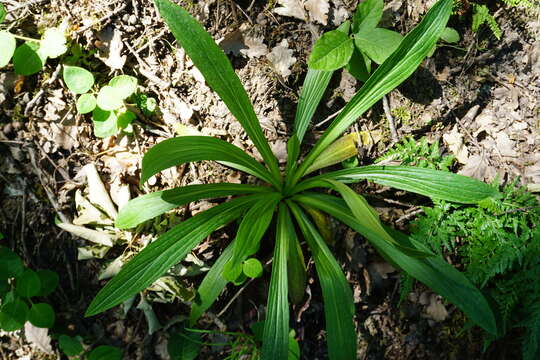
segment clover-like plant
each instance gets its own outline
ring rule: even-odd
[[[362,82],[366,82],[372,71],[372,62],[380,65],[397,49],[403,39],[401,33],[384,28],[377,27],[383,15],[384,0],[366,0],[359,4],[351,21],[344,22],[338,29],[327,32],[318,40],[313,49],[308,63],[310,68],[317,70],[331,71],[344,67],[355,77]],[[440,39],[448,43],[454,43],[459,41],[459,35],[454,29],[447,27],[440,33]],[[436,48],[434,43],[432,49],[428,56],[432,55]]]
[[[81,67],[64,65],[63,76],[65,84],[74,94],[79,95],[76,104],[78,114],[86,114],[92,112],[92,117],[94,128],[94,134],[98,137],[103,138],[117,134],[121,130],[127,133],[133,133],[132,121],[136,119],[135,113],[128,110],[125,105],[125,100],[131,97],[137,91],[137,78],[127,75],[121,75],[113,77],[108,84],[100,88],[96,95],[90,91],[94,84],[94,77],[91,72]]]
[[[185,136],[165,140],[151,148],[143,157],[141,184],[160,171],[186,162],[212,160],[255,176],[261,183],[254,185],[224,183],[188,186],[151,193],[131,200],[119,213],[116,223],[119,228],[130,228],[178,206],[202,199],[237,196],[194,216],[174,227],[140,252],[100,291],[87,310],[88,317],[118,305],[146,288],[214,231],[234,220],[241,219],[236,237],[215,262],[198,289],[198,300],[192,304],[190,321],[193,325],[203,312],[208,309],[229,281],[235,281],[243,276],[243,264],[255,255],[270,226],[275,226],[275,239],[266,317],[263,334],[262,359],[287,359],[289,336],[289,302],[301,299],[305,290],[306,268],[300,236],[306,241],[320,281],[325,307],[329,359],[356,359],[356,335],[353,319],[355,311],[351,290],[343,273],[321,233],[331,236],[324,228],[325,215],[330,215],[364,236],[388,262],[430,287],[466,313],[472,321],[491,333],[496,333],[496,324],[493,312],[481,292],[462,274],[419,242],[382,224],[376,212],[363,197],[345,184],[366,180],[438,199],[470,204],[499,195],[496,189],[479,181],[447,172],[404,166],[364,166],[329,172],[311,177],[305,176],[321,168],[335,164],[355,154],[354,136],[339,137],[370,107],[411,75],[431,50],[444,29],[452,10],[452,0],[440,0],[430,10],[420,24],[404,37],[397,49],[382,63],[335,119],[310,151],[301,159],[301,144],[311,119],[332,75],[332,71],[308,70],[297,109],[293,133],[288,143],[288,160],[283,172],[265,137],[246,93],[226,56],[200,24],[185,10],[167,0],[155,0],[159,12],[180,44],[247,133],[264,160],[264,166],[240,149],[220,139],[206,136]],[[317,192],[317,188],[326,188],[340,196]]]
[[[67,51],[66,39],[63,29],[59,28],[49,28],[45,30],[41,39],[37,39],[29,38],[17,35],[5,30],[0,30],[0,68],[7,66],[12,59],[15,72],[20,75],[28,76],[39,72],[45,64],[48,58],[57,58]],[[3,5],[0,3],[0,25],[5,19],[7,13]],[[26,41],[17,47],[17,39]]]
[[[48,270],[43,270],[35,271],[25,267],[20,257],[8,248],[0,245],[0,329],[7,331],[13,331],[21,329],[27,321],[40,328],[50,328],[54,325],[55,319],[55,314],[54,310],[48,303],[42,302],[37,300],[49,295],[54,291],[58,284],[59,278],[55,272]]]

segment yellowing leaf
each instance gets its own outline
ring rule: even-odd
[[[357,155],[358,151],[357,149],[358,133],[351,133],[340,138],[330,145],[313,163],[306,172],[307,174],[319,169],[336,164],[353,156]]]

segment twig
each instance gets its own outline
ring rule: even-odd
[[[128,42],[125,42],[126,47],[127,47],[136,59],[140,67],[138,69],[140,73],[151,81],[157,84],[161,89],[170,87],[170,83],[163,80],[158,77],[149,70],[149,66],[139,55]]]
[[[20,9],[24,8],[41,3],[48,1],[49,0],[31,0],[16,6],[14,8],[8,9],[9,12],[13,12]]]
[[[41,98],[45,92],[44,88],[41,88],[31,101],[26,105],[24,112],[24,116],[27,117],[30,115],[30,112],[37,103]],[[61,67],[62,69],[62,64],[58,64],[55,70],[49,79],[44,82],[43,85],[49,85],[53,83],[58,77],[60,73]]]
[[[125,9],[127,5],[128,4],[124,3],[117,8],[106,15],[102,17],[96,21],[79,29],[74,33],[78,35],[85,32],[85,31],[98,24],[100,24],[106,21]]]
[[[316,124],[315,123],[315,127],[319,127],[336,117],[341,111],[341,110],[338,111],[328,116],[327,118],[320,122]]]
[[[217,317],[221,317],[228,309],[232,304],[238,297],[254,280],[254,278],[251,278],[249,281],[244,284],[225,306],[217,315]]]
[[[40,182],[45,191],[49,201],[62,222],[70,223],[68,218],[60,209],[59,205],[55,199],[53,194],[49,188],[46,184],[43,178],[43,174],[36,161],[36,157],[34,149],[32,147],[28,147],[27,149],[30,156],[31,163],[35,170],[36,175],[37,175]]]
[[[400,223],[410,219],[411,218],[423,212],[423,208],[419,208],[415,210],[403,215],[395,221],[397,222],[395,223]]]
[[[382,99],[383,107],[385,114],[386,118],[387,118],[390,131],[392,139],[395,143],[399,141],[399,136],[396,129],[393,116],[392,115],[389,102],[387,97],[385,94]]]

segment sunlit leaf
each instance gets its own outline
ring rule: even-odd
[[[107,85],[102,87],[99,91],[97,98],[97,105],[103,110],[107,111],[111,111],[116,110],[123,106],[124,102],[120,92],[114,87]]]
[[[361,31],[371,30],[375,28],[379,22],[383,14],[384,2],[383,0],[366,0],[359,3],[359,4],[353,17],[352,33],[357,33]]]
[[[267,314],[264,326],[262,353],[261,360],[286,359],[288,355],[289,331],[289,323],[287,262],[288,247],[291,237],[294,232],[294,228],[289,213],[285,204],[281,203],[279,207],[278,214],[276,238],[272,267],[272,273],[270,283],[267,307]]]
[[[67,50],[66,42],[66,38],[62,30],[58,28],[47,28],[42,38],[38,52],[45,58],[56,58],[64,54]]]
[[[95,109],[97,105],[97,101],[94,95],[92,94],[82,94],[78,99],[76,105],[77,110],[79,114],[86,114],[91,112]]]
[[[328,146],[366,111],[387,93],[399,85],[412,74],[431,50],[445,27],[452,10],[452,0],[441,0],[432,7],[421,22],[405,37],[396,51],[372,74],[368,80],[334,120],[299,167],[292,181],[294,185],[319,155]]]
[[[249,98],[239,79],[221,48],[216,44],[212,38],[197,21],[184,9],[168,0],[155,0],[159,12],[175,37],[204,77],[209,86],[219,95],[234,116],[238,120],[261,154],[274,177],[280,178],[280,173],[277,160],[272,152],[260,126],[259,121],[256,116]]]
[[[353,319],[355,311],[351,289],[339,265],[333,256],[322,237],[317,231],[306,215],[296,204],[289,202],[290,207],[309,246],[313,255],[318,276],[321,286],[323,294],[329,356],[330,359],[356,359],[356,334]]]
[[[142,250],[133,259],[123,266],[120,272],[101,289],[87,309],[86,316],[91,316],[116,306],[146,288],[161,276],[173,265],[180,261],[201,241],[218,228],[237,218],[255,201],[260,200],[260,195],[251,195],[232,200],[214,207],[191,218],[174,227]]]
[[[16,41],[12,34],[6,31],[0,31],[0,46],[2,50],[0,53],[0,68],[7,65],[11,59],[15,51],[16,45]]]
[[[39,46],[36,42],[27,42],[17,47],[13,55],[13,63],[15,71],[17,74],[26,76],[34,74],[40,71],[43,67],[45,63],[46,59],[41,56],[38,52]]]
[[[439,257],[435,256],[420,258],[409,256],[392,244],[381,239],[374,233],[360,224],[352,214],[343,200],[335,197],[322,194],[307,193],[293,197],[293,200],[321,210],[336,218],[367,238],[371,243],[389,262],[423,283],[447,299],[463,311],[473,321],[491,334],[497,334],[497,328],[493,311],[483,295],[465,276]],[[401,243],[409,247],[413,247],[421,251],[429,251],[424,245],[391,228],[386,228],[389,233]]]
[[[132,95],[137,89],[137,78],[127,75],[120,75],[116,76],[109,81],[109,86],[114,88],[118,97],[122,99],[125,99]]]
[[[394,31],[381,28],[374,28],[374,29],[363,31],[355,35],[355,40],[354,40],[356,47],[369,56],[374,61],[378,64],[382,64],[398,47],[403,39],[402,35]]]
[[[347,64],[352,54],[354,47],[353,41],[349,37],[348,35],[338,30],[333,30],[322,35],[320,39],[318,39],[314,46],[308,61],[308,66],[313,69],[317,70],[328,71],[339,69]]]
[[[188,162],[206,160],[211,160],[224,162],[230,166],[249,173],[270,183],[277,184],[277,182],[261,164],[237,147],[219,139],[207,136],[182,136],[163,141],[152,147],[144,156],[142,163],[141,183],[145,182],[152,176],[161,171],[173,166]]]
[[[94,83],[94,78],[93,74],[89,71],[83,68],[75,66],[64,65],[63,74],[63,78],[66,85],[73,93],[78,94],[83,94],[90,90]]]

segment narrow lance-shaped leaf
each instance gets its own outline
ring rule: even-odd
[[[230,260],[232,257],[234,244],[234,240],[221,254],[217,260],[212,266],[207,274],[206,274],[197,291],[197,297],[192,304],[189,320],[191,325],[193,326],[199,318],[214,302],[225,287],[228,282],[223,275],[223,271],[225,266]]]
[[[232,200],[212,208],[189,219],[174,227],[145,248],[123,267],[119,273],[102,288],[87,309],[86,316],[91,316],[111,308],[130,298],[150,285],[172,266],[180,261],[201,241],[218,228],[239,217],[254,202],[261,199],[261,195],[251,195]]]
[[[313,69],[325,71],[331,71],[336,70],[344,66],[348,63],[354,49],[354,44],[352,39],[346,34],[338,30],[335,30],[324,33],[321,37],[315,44],[308,62],[308,66]]]
[[[289,250],[287,262],[288,278],[289,298],[293,304],[299,304],[302,300],[304,296],[306,287],[307,277],[306,266],[305,261],[299,241],[295,233],[292,233],[289,244]]]
[[[368,180],[383,185],[424,195],[436,199],[468,204],[473,204],[490,197],[495,197],[500,194],[495,187],[478,180],[448,172],[409,166],[379,166],[375,165],[339,170],[314,177],[299,184],[295,191],[300,192],[320,185],[320,181],[331,179],[346,183],[350,183]]]
[[[233,282],[242,272],[242,262],[257,252],[262,238],[271,222],[276,207],[282,195],[274,192],[266,195],[262,201],[258,202],[247,212],[243,218],[236,236],[235,244],[232,258],[225,268],[224,277]]]
[[[300,153],[300,147],[310,122],[328,86],[334,71],[323,71],[309,68],[304,80],[295,116],[294,128],[295,132],[291,137],[288,144],[287,174],[291,174],[296,165],[296,162]],[[338,27],[338,30],[346,34],[349,34],[350,22],[346,21]]]
[[[288,248],[291,237],[294,232],[294,227],[291,220],[289,212],[285,204],[281,203],[278,210],[277,228],[270,284],[267,308],[267,314],[264,326],[262,353],[261,360],[288,359],[289,327],[288,291],[287,260]]]
[[[350,212],[344,201],[332,196],[313,193],[307,193],[300,195],[296,195],[292,199],[308,206],[319,209],[329,214],[369,239],[373,246],[390,262],[443,296],[459,308],[474,322],[491,334],[497,334],[497,328],[495,318],[491,308],[483,295],[465,276],[439,257],[416,258],[407,255],[390,243],[380,239],[371,231],[360,224]],[[387,228],[390,233],[402,243],[410,247],[414,247],[422,251],[428,251],[427,247],[420,243],[393,229]]]
[[[324,149],[329,145],[366,111],[386,94],[400,84],[412,74],[431,50],[446,25],[452,9],[452,0],[439,0],[429,11],[419,25],[412,30],[403,40],[398,48],[372,75],[331,124],[301,165],[295,175],[292,183],[295,184]]]
[[[252,140],[274,176],[279,178],[280,174],[278,163],[276,158],[272,152],[261,128],[250,100],[238,77],[234,71],[229,61],[223,52],[201,25],[184,9],[168,0],[154,0],[159,12],[177,40],[184,49],[203,76],[208,84],[221,98]]]
[[[357,8],[353,18],[352,32],[355,33],[362,31],[369,30],[375,28],[379,22],[383,14],[384,2],[383,0],[367,0],[360,3]]]
[[[334,360],[356,359],[356,334],[353,319],[355,312],[352,293],[349,285],[339,265],[335,259],[319,233],[303,211],[295,204],[289,201],[289,205],[312,252],[321,286],[323,292],[327,339],[329,351],[329,358]]]
[[[132,228],[145,221],[162,214],[176,207],[195,201],[206,199],[224,197],[232,195],[263,193],[272,191],[270,187],[265,187],[243,184],[221,183],[217,184],[190,185],[167,190],[150,193],[131,200],[121,209],[116,219],[115,226],[121,229]]]
[[[346,185],[334,180],[326,180],[330,187],[339,192],[343,198],[359,224],[368,229],[375,234],[381,239],[394,245],[407,254],[413,256],[432,256],[434,253],[419,250],[411,248],[399,243],[388,234],[382,224],[377,213],[360,194],[358,194]]]
[[[232,167],[237,168],[272,184],[278,186],[279,182],[259,163],[253,158],[237,147],[222,140],[216,138],[205,136],[183,136],[165,140],[152,147],[144,156],[142,163],[142,168],[141,183],[145,182],[153,175],[172,166],[194,161],[211,160],[223,162]]]

